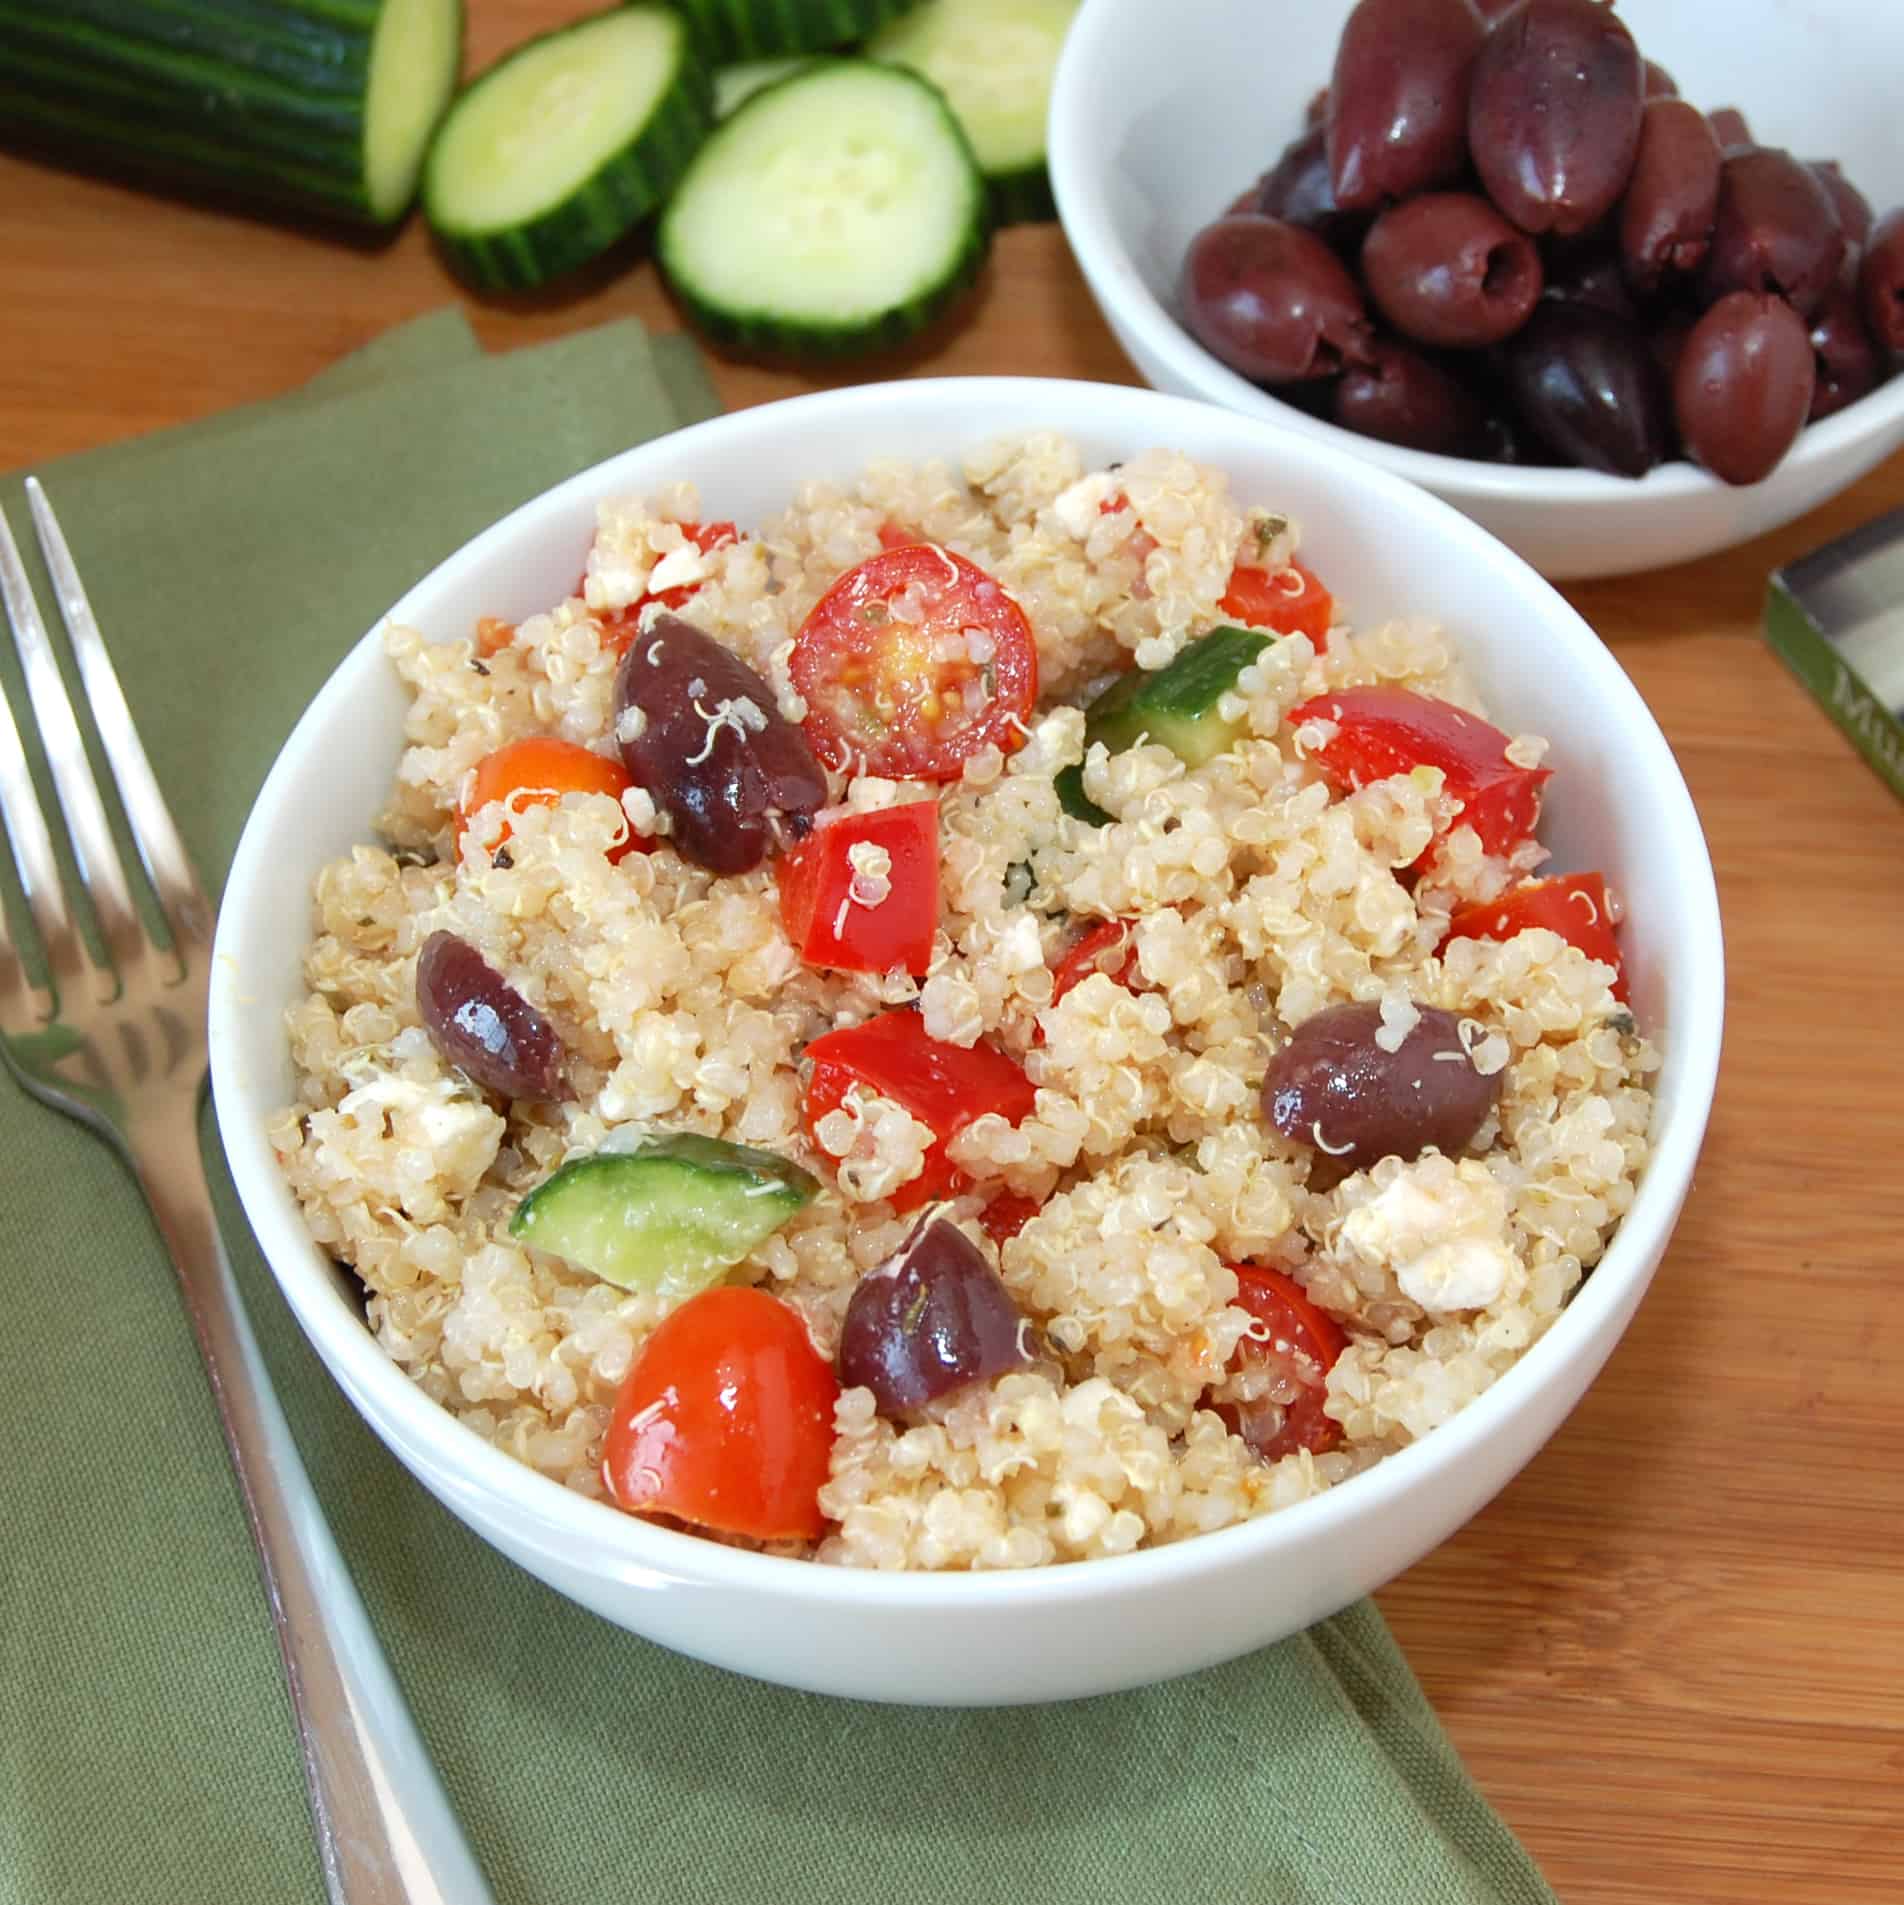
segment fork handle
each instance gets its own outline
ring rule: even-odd
[[[333,1539],[269,1381],[214,1218],[193,1118],[133,1133],[132,1161],[171,1254],[216,1401],[260,1561],[299,1732],[325,1885],[331,1905],[489,1905],[492,1895],[469,1847]]]

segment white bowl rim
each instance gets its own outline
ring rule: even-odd
[[[1204,348],[1150,287],[1119,238],[1107,201],[1101,168],[1091,161],[1104,151],[1101,122],[1091,111],[1086,76],[1096,46],[1121,34],[1128,20],[1112,6],[1086,6],[1072,22],[1054,77],[1048,122],[1048,166],[1063,231],[1092,290],[1183,383],[1211,402],[1343,450],[1444,495],[1460,495],[1478,502],[1576,504],[1641,497],[1649,505],[1726,492],[1730,487],[1685,458],[1663,463],[1636,480],[1585,469],[1499,464],[1420,451],[1361,435],[1297,409],[1229,368]],[[1904,373],[1865,397],[1805,429],[1765,483],[1803,474],[1904,418]]]
[[[1448,503],[1365,460],[1332,450],[1327,457],[1387,508],[1429,512],[1453,559],[1511,568],[1552,599],[1553,620],[1576,640],[1578,666],[1626,709],[1621,735],[1671,797],[1660,819],[1671,859],[1684,870],[1683,910],[1674,922],[1675,954],[1687,971],[1671,1036],[1683,1080],[1676,1116],[1656,1134],[1655,1151],[1611,1246],[1552,1327],[1487,1390],[1435,1430],[1344,1483],[1284,1509],[1149,1550],[1033,1569],[945,1573],[871,1570],[757,1553],[660,1526],[581,1495],[502,1452],[435,1402],[386,1355],[360,1320],[314,1287],[318,1252],[264,1137],[267,1112],[232,1068],[237,1045],[233,988],[213,985],[212,1081],[219,1126],[240,1199],[276,1281],[326,1365],[344,1369],[375,1407],[357,1410],[384,1440],[379,1416],[481,1498],[485,1518],[506,1520],[510,1512],[567,1536],[591,1575],[649,1588],[698,1584],[848,1606],[1003,1607],[1155,1589],[1248,1556],[1269,1563],[1281,1550],[1375,1516],[1465,1457],[1534,1394],[1574,1338],[1617,1309],[1636,1280],[1644,1287],[1666,1246],[1700,1148],[1716,1083],[1723,1023],[1724,959],[1716,883],[1695,808],[1666,740],[1638,691],[1583,618],[1522,559]],[[384,624],[409,617],[443,571],[507,543],[602,488],[607,470],[655,455],[661,445],[744,449],[763,427],[796,439],[803,414],[864,411],[870,426],[892,402],[1010,402],[1030,420],[1052,402],[1132,404],[1156,415],[1154,442],[1170,442],[1173,418],[1195,433],[1226,414],[1198,401],[1136,386],[1029,377],[944,377],[816,392],[719,416],[611,457],[527,501],[433,568],[346,653],[290,733],[253,804],[226,880],[226,895],[248,892],[273,851],[273,816],[303,752],[350,698],[351,676],[380,656]],[[241,971],[237,908],[221,905],[212,963],[217,972]],[[1230,414],[1224,426],[1248,435],[1271,426]]]

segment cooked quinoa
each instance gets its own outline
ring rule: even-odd
[[[877,463],[850,487],[805,483],[783,515],[704,553],[681,530],[722,505],[683,486],[603,506],[580,593],[525,622],[438,644],[393,624],[385,646],[411,697],[401,764],[376,836],[320,873],[305,996],[288,1017],[300,1092],[270,1134],[315,1239],[361,1278],[377,1341],[430,1396],[504,1451],[583,1494],[601,1497],[603,1440],[618,1391],[666,1306],[511,1237],[519,1202],[567,1161],[665,1129],[771,1150],[817,1176],[821,1190],[731,1274],[791,1304],[830,1359],[857,1280],[897,1252],[917,1218],[889,1200],[919,1169],[932,1129],[877,1093],[807,1124],[802,1051],[819,1034],[915,1002],[931,1039],[1008,1053],[1037,1089],[1028,1117],[979,1116],[949,1146],[965,1181],[940,1209],[970,1231],[1001,1191],[1037,1208],[993,1258],[1041,1343],[1037,1360],[894,1421],[863,1387],[840,1392],[820,1542],[780,1547],[826,1562],[888,1568],[1016,1567],[1120,1553],[1221,1527],[1316,1495],[1438,1426],[1493,1383],[1554,1321],[1619,1224],[1647,1158],[1654,1052],[1614,994],[1616,973],[1552,931],[1446,939],[1450,914],[1522,882],[1544,857],[1533,841],[1490,857],[1433,771],[1336,789],[1285,716],[1313,696],[1395,683],[1484,714],[1459,660],[1460,632],[1411,621],[1277,638],[1236,682],[1237,743],[1195,769],[1154,743],[1084,759],[1084,792],[1113,818],[1098,828],[1065,814],[1053,777],[1085,757],[1083,704],[1122,669],[1158,670],[1212,626],[1238,560],[1276,569],[1295,555],[1301,497],[1238,500],[1222,476],[1155,449],[1094,472],[1064,440],[1034,436],[975,449],[962,465]],[[456,817],[477,763],[509,740],[545,733],[615,754],[613,616],[660,586],[692,586],[682,613],[758,669],[790,721],[807,714],[789,673],[793,638],[822,592],[898,523],[979,566],[1016,599],[1037,637],[1040,695],[1019,750],[984,749],[943,785],[832,775],[832,799],[860,811],[938,799],[943,905],[925,978],[813,970],[788,941],[772,866],[720,878],[667,849],[607,857],[630,829],[652,836],[667,820],[641,789]],[[1499,1102],[1460,1156],[1388,1157],[1325,1188],[1318,1153],[1280,1137],[1258,1104],[1271,1055],[1314,1013],[1374,1000],[1399,1030],[1428,1006],[1458,1014],[1477,1071],[1501,1075]],[[478,1089],[443,1057],[418,1016],[417,953],[439,931],[465,940],[560,1032],[573,1097],[512,1103]],[[1238,1264],[1282,1271],[1347,1332],[1322,1401],[1334,1446],[1263,1460],[1218,1405],[1294,1399],[1311,1372],[1238,1351],[1265,1333],[1238,1303]],[[1053,1003],[1053,969],[1084,923],[1132,919],[1133,968],[1088,976]],[[855,861],[876,894],[886,868]]]

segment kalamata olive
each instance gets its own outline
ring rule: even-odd
[[[1769,293],[1740,291],[1726,295],[1703,314],[1689,335],[1674,378],[1674,403],[1679,432],[1688,453],[1724,482],[1751,484],[1770,474],[1802,429],[1812,403],[1816,364],[1806,324],[1785,300]]]
[[[1701,296],[1710,305],[1733,291],[1771,292],[1784,296],[1803,317],[1814,311],[1837,276],[1846,242],[1832,196],[1812,169],[1779,148],[1756,148],[1724,158],[1712,237],[1700,281]]]
[[[1483,440],[1484,418],[1479,400],[1461,381],[1416,350],[1385,337],[1374,344],[1369,364],[1348,368],[1334,384],[1333,422],[1360,434],[1420,451],[1457,456],[1476,455]]]
[[[1372,336],[1360,291],[1342,263],[1318,236],[1271,217],[1228,216],[1204,228],[1190,243],[1182,273],[1180,295],[1188,327],[1211,352],[1241,375],[1261,383],[1275,384],[1334,374],[1346,362],[1363,360]]]
[[[1703,263],[1713,234],[1723,165],[1718,144],[1704,115],[1681,99],[1661,97],[1646,104],[1639,145],[1619,215],[1619,241],[1625,276],[1640,294],[1649,297],[1669,274],[1688,275]]]
[[[1473,0],[1474,9],[1484,24],[1489,25],[1520,4],[1522,0]]]
[[[1809,335],[1816,362],[1816,377],[1808,421],[1816,421],[1833,414],[1866,395],[1884,379],[1881,357],[1864,323],[1854,275],[1841,273],[1840,279],[1811,316]]]
[[[1540,260],[1533,240],[1510,224],[1488,200],[1472,193],[1425,193],[1393,206],[1378,217],[1362,246],[1362,273],[1371,299],[1389,322],[1411,339],[1440,347],[1463,348],[1495,344],[1521,327],[1538,300],[1543,282]]]
[[[1336,204],[1331,187],[1324,127],[1314,126],[1287,147],[1275,166],[1260,181],[1250,210],[1312,232],[1336,248],[1358,243],[1369,222],[1365,214],[1342,211]]]
[[[1615,474],[1638,477],[1667,456],[1671,440],[1668,400],[1644,336],[1636,326],[1588,305],[1545,303],[1504,348],[1503,363],[1507,386],[1521,421],[1567,462]]]
[[[1677,97],[1679,90],[1670,73],[1664,68],[1652,60],[1644,60],[1642,68],[1642,88],[1644,100]]]
[[[1632,37],[1610,7],[1593,0],[1527,0],[1492,27],[1475,62],[1469,105],[1469,154],[1490,197],[1510,220],[1527,232],[1577,234],[1594,225],[1610,210],[1626,186],[1641,130],[1642,64]]]
[[[1708,114],[1709,123],[1723,154],[1752,148],[1756,143],[1744,115],[1737,108],[1721,107]]]
[[[729,648],[679,616],[664,613],[633,638],[615,681],[615,733],[624,763],[637,785],[646,789],[671,819],[670,842],[685,858],[722,875],[743,872],[760,864],[777,837],[803,838],[827,796],[827,781],[802,731],[780,713],[771,690],[756,671]]]
[[[1593,240],[1550,242],[1544,262],[1543,298],[1549,301],[1585,304],[1628,320],[1636,319],[1639,312],[1625,279],[1618,252]]]
[[[1867,242],[1874,216],[1872,207],[1861,191],[1846,178],[1839,163],[1834,160],[1809,161],[1810,167],[1832,197],[1848,247],[1863,247]]]
[[[1678,364],[1696,319],[1693,313],[1676,310],[1654,323],[1649,333],[1648,344],[1665,389],[1670,393],[1674,385]]]
[[[1503,1078],[1478,1072],[1460,1038],[1460,1019],[1446,1010],[1424,1007],[1396,1051],[1387,1051],[1377,1038],[1384,1024],[1378,1001],[1328,1007],[1303,1021],[1271,1060],[1261,1093],[1264,1116],[1283,1137],[1316,1151],[1330,1176],[1366,1168],[1389,1154],[1412,1160],[1432,1145],[1448,1155],[1460,1152],[1481,1127],[1498,1098]]]
[[[550,1100],[572,1095],[561,1074],[565,1047],[545,1018],[467,942],[445,930],[429,936],[419,951],[416,972],[417,1003],[424,1027],[440,1053],[483,1088],[513,1099]]]
[[[1328,154],[1335,201],[1344,210],[1366,209],[1456,179],[1463,168],[1470,71],[1484,31],[1468,0],[1359,0],[1344,26],[1336,51],[1327,116]]]
[[[1891,353],[1904,352],[1904,206],[1888,211],[1871,229],[1859,274],[1859,297],[1866,326],[1875,343]]]
[[[972,1382],[986,1380],[1033,1361],[1032,1329],[980,1248],[952,1221],[938,1218],[921,1221],[895,1255],[862,1277],[853,1290],[843,1319],[838,1358],[842,1385],[871,1389],[880,1414],[899,1417]]]

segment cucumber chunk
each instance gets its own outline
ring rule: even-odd
[[[1113,754],[1145,741],[1166,747],[1190,768],[1201,766],[1233,746],[1244,727],[1219,713],[1221,698],[1234,689],[1239,676],[1275,638],[1263,630],[1221,625],[1185,647],[1169,665],[1153,674],[1132,670],[1097,696],[1086,711],[1085,746],[1101,742]],[[1084,793],[1081,765],[1062,769],[1053,782],[1065,812],[1094,825],[1108,824],[1113,817]]]
[[[865,49],[869,57],[906,66],[938,85],[967,135],[991,189],[997,224],[1050,220],[1056,213],[1046,168],[1046,126],[1052,80],[1064,39],[1082,0],[924,0],[872,37]]]
[[[454,103],[430,149],[423,181],[425,215],[453,265],[476,285],[491,289],[530,289],[586,262],[618,241],[667,196],[712,123],[711,81],[690,46],[686,23],[667,5],[625,6],[527,42],[475,80]]]
[[[820,1188],[815,1177],[774,1153],[688,1133],[657,1135],[632,1152],[600,1153],[565,1164],[523,1200],[510,1223],[511,1234],[627,1290],[650,1291],[673,1302],[711,1285],[793,1217]]]
[[[967,142],[937,91],[909,71],[861,60],[824,58],[755,94],[719,126],[692,162],[661,218],[656,249],[676,296],[711,337],[748,350],[783,356],[839,356],[900,343],[930,322],[976,279],[989,240],[985,187]]]
[[[914,0],[674,0],[689,21],[698,46],[712,62],[721,63],[831,50],[858,40],[885,22],[905,12]]]

